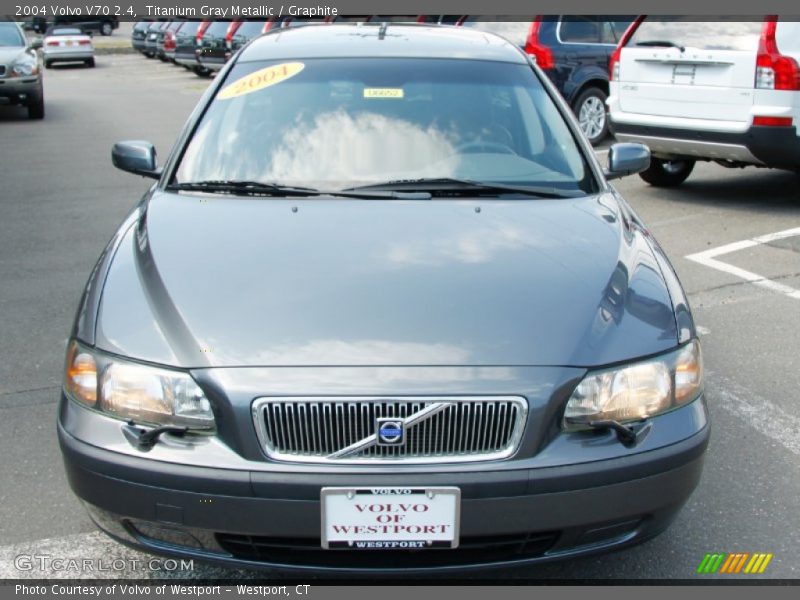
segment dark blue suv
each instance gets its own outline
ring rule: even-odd
[[[608,128],[605,103],[609,89],[608,61],[619,40],[634,17],[586,15],[539,16],[524,20],[515,17],[501,16],[467,16],[456,20],[456,24],[499,34],[517,44],[536,59],[538,66],[544,70],[573,109],[578,118],[582,130],[593,146],[599,143],[608,135]]]

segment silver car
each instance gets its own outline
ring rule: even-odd
[[[45,112],[41,65],[36,50],[42,44],[37,41],[29,44],[20,25],[13,21],[0,19],[0,105],[21,105],[27,107],[29,119],[43,119]]]
[[[89,67],[95,67],[94,50],[91,36],[85,33],[81,29],[73,27],[53,27],[46,33],[43,44],[43,57],[45,69],[57,62],[82,62]]]
[[[688,303],[669,261],[635,212],[607,181],[647,169],[650,151],[640,144],[612,145],[607,169],[601,168],[569,109],[546,76],[520,48],[493,34],[433,26],[376,23],[280,29],[251,41],[226,64],[199,104],[163,167],[157,167],[152,143],[120,142],[111,151],[116,167],[157,180],[121,225],[90,276],[69,341],[57,429],[69,481],[97,524],[116,539],[146,550],[233,566],[403,574],[566,559],[635,544],[666,529],[699,480],[710,429],[705,402],[700,347]]]

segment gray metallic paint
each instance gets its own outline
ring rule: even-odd
[[[402,365],[523,365],[592,367],[620,362],[665,351],[676,346],[678,337],[672,303],[658,264],[642,231],[623,220],[614,195],[567,200],[383,201],[331,199],[256,199],[153,193],[135,227],[127,230],[109,270],[98,318],[96,344],[100,349],[145,361],[180,367]]]

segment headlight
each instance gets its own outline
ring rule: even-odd
[[[10,72],[12,77],[24,77],[37,75],[39,71],[38,61],[29,59],[17,62],[12,65]]]
[[[699,341],[693,340],[676,351],[658,358],[621,367],[587,374],[574,391],[567,404],[563,421],[564,429],[572,430],[585,428],[587,422],[610,420],[621,422],[641,420],[679,407],[697,398],[703,391],[702,360]]]
[[[215,422],[210,403],[202,391],[189,374],[179,371],[157,368],[126,361],[87,350],[73,341],[68,349],[64,388],[67,394],[74,400],[86,406],[124,420],[133,420],[138,424],[169,425],[194,429],[213,429]]]

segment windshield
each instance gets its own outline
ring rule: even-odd
[[[230,21],[215,21],[205,30],[203,37],[205,38],[220,37],[224,38],[228,28],[230,25]]]
[[[756,51],[764,21],[757,20],[749,21],[736,21],[736,17],[714,17],[714,21],[698,21],[698,17],[684,17],[649,18],[641,23],[627,45],[628,47],[643,46],[664,46],[671,45],[675,47],[712,50]]]
[[[236,36],[244,38],[248,40],[261,34],[266,24],[264,21],[245,21],[240,25],[236,31]]]
[[[75,28],[60,28],[47,31],[47,36],[63,36],[84,35],[81,29]]]
[[[586,192],[594,192],[596,183],[560,113],[528,65],[469,60],[371,59],[309,59],[305,61],[240,63],[233,68],[194,133],[180,161],[174,180],[178,183],[205,181],[250,181],[328,189],[342,189],[391,181],[447,178]]]
[[[16,24],[9,22],[0,22],[0,47],[16,47],[25,46],[25,41]]]
[[[190,36],[195,36],[198,29],[201,23],[197,21],[186,21],[183,25],[178,31],[178,35],[183,37]]]

